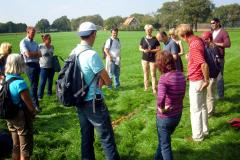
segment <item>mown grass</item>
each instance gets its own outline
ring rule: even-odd
[[[109,90],[104,88],[105,97],[113,121],[132,112],[136,113],[132,117],[119,124],[115,129],[116,140],[119,152],[123,160],[152,160],[157,146],[157,135],[155,123],[156,98],[152,93],[143,91],[143,76],[140,61],[141,55],[138,49],[140,38],[145,34],[142,32],[120,32],[119,35],[121,41],[122,47],[121,89],[117,90]],[[232,47],[226,50],[225,73],[225,84],[226,90],[225,95],[225,99],[217,102],[216,107],[217,116],[209,118],[210,137],[200,143],[187,142],[184,137],[191,135],[191,127],[190,122],[188,89],[184,101],[184,108],[182,118],[180,123],[172,137],[172,146],[174,154],[174,158],[178,160],[234,160],[239,159],[240,144],[239,131],[231,127],[226,121],[235,117],[239,117],[240,107],[240,84],[239,63],[240,59],[239,50],[240,50],[239,43],[240,40],[238,31],[231,31],[230,35],[232,43]],[[80,133],[79,122],[74,108],[66,108],[59,104],[55,96],[46,97],[40,102],[43,112],[37,116],[34,122],[34,153],[32,159],[45,160],[67,159],[70,160],[80,159]],[[66,58],[79,41],[75,32],[68,33],[52,33],[52,38],[55,49],[55,53]],[[0,42],[7,41],[13,44],[13,52],[19,52],[19,41],[26,35],[22,34],[11,35],[0,35]],[[102,45],[109,34],[108,32],[98,32],[97,38],[94,47],[101,55],[101,51]],[[95,151],[97,160],[105,159],[99,140],[96,135]],[[6,127],[5,122],[1,120],[0,127]],[[36,40],[40,43],[40,35],[36,35]],[[186,72],[186,61],[183,59]],[[186,51],[188,46],[184,43]]]

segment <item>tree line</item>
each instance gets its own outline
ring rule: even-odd
[[[197,23],[208,23],[212,17],[216,17],[221,20],[221,24],[225,27],[240,27],[240,4],[232,4],[215,7],[211,0],[179,0],[177,1],[167,2],[162,5],[158,10],[150,14],[145,14],[135,13],[130,15],[130,17],[135,17],[139,21],[139,25],[138,30],[143,30],[144,24],[152,24],[154,28],[158,29],[161,27],[170,28],[175,26],[181,23],[189,23],[197,29]],[[40,32],[65,31],[76,31],[80,23],[86,21],[90,21],[98,25],[103,27],[105,29],[109,29],[114,26],[119,27],[123,24],[127,17],[116,16],[110,17],[105,20],[99,15],[97,13],[96,15],[84,16],[69,20],[67,16],[63,16],[54,20],[51,25],[47,19],[42,19],[37,22],[35,26]],[[0,23],[0,33],[24,32],[27,26],[26,24],[22,23],[16,24],[12,22],[8,22],[6,23]],[[127,30],[129,28],[124,28]]]

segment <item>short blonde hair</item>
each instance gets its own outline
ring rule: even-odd
[[[176,33],[176,29],[175,28],[171,28],[168,33],[170,35],[176,35],[174,36],[178,35]]]
[[[2,44],[1,42],[0,49],[0,57],[5,56],[6,56],[11,53],[11,50],[9,49],[12,49],[12,45],[11,44],[7,42],[3,42]]]
[[[24,72],[25,70],[25,64],[21,55],[17,54],[10,54],[7,58],[6,64],[5,67],[5,73],[12,74],[20,74]]]
[[[190,24],[180,24],[177,28],[177,32],[178,36],[183,37],[186,35],[188,37],[192,35],[193,35],[193,30]]]
[[[147,24],[144,26],[144,30],[153,29],[153,26],[149,24]]]

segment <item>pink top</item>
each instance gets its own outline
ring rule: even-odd
[[[185,77],[184,76],[182,72],[178,71],[174,71],[163,74],[160,78],[158,84],[158,91],[157,104],[157,108],[159,108],[163,108],[166,106],[170,106],[170,111],[169,111],[165,113],[161,113],[157,110],[157,116],[161,118],[173,117],[181,114],[182,113],[183,103],[183,99],[185,95],[186,83]]]

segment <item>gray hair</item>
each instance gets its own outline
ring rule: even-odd
[[[144,28],[144,30],[153,29],[153,26],[149,24],[146,24]]]
[[[25,70],[25,64],[21,55],[17,54],[10,54],[7,58],[6,64],[5,67],[5,73],[12,74],[20,74],[24,72]]]

